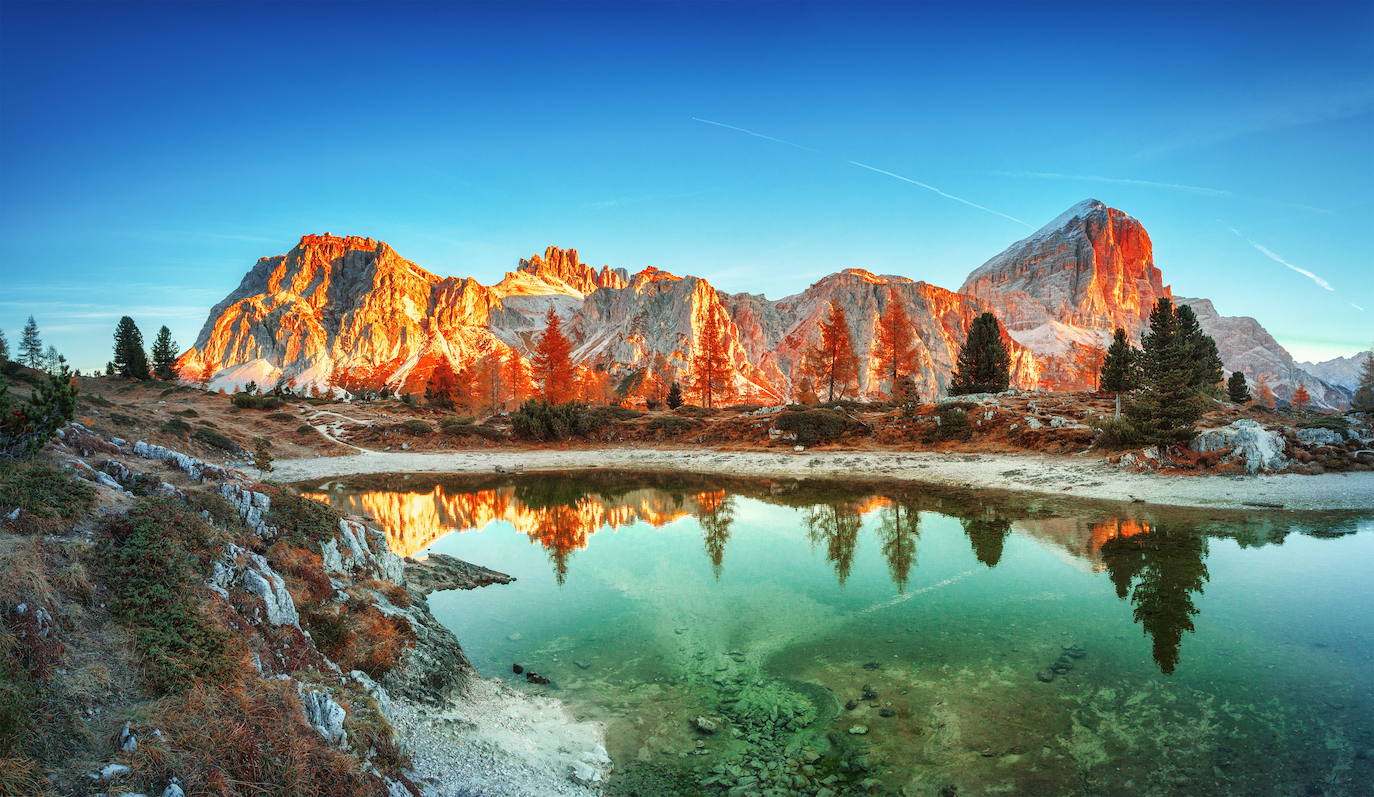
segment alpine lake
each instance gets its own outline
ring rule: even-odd
[[[1349,795],[1374,793],[1374,515],[1168,508],[937,488],[913,483],[736,479],[678,474],[571,472],[488,476],[392,475],[303,483],[307,494],[378,523],[399,555],[442,553],[513,575],[514,584],[431,594],[433,614],[455,632],[479,673],[562,699],[578,719],[603,721],[615,768],[607,792],[620,795],[755,794]],[[551,681],[531,684],[514,665]]]

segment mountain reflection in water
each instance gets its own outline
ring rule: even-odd
[[[1195,602],[1208,580],[1208,538],[1227,537],[1245,546],[1279,544],[1292,531],[1326,536],[1354,532],[1354,520],[1305,521],[1300,529],[1279,513],[1245,514],[1139,508],[1133,517],[1116,516],[1123,509],[1055,503],[1051,500],[989,496],[909,484],[847,484],[817,481],[728,479],[682,475],[595,472],[530,474],[513,477],[384,477],[314,485],[305,495],[375,521],[387,534],[393,551],[404,556],[415,555],[449,533],[479,530],[501,520],[547,551],[557,583],[566,582],[574,553],[585,548],[594,534],[642,522],[657,528],[690,515],[701,529],[703,550],[718,580],[725,566],[737,496],[797,508],[810,546],[829,562],[841,587],[849,576],[865,518],[876,513],[876,535],[895,591],[904,593],[919,558],[921,513],[931,512],[959,520],[976,560],[991,569],[1000,564],[1008,536],[1014,531],[1045,543],[1091,572],[1104,572],[1117,597],[1132,604],[1134,620],[1152,640],[1154,661],[1165,675],[1176,669],[1183,637],[1194,630]]]

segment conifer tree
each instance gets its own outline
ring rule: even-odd
[[[179,351],[176,343],[172,338],[169,328],[163,324],[159,330],[152,347],[151,354],[154,375],[160,380],[171,380],[176,376],[175,363]]]
[[[1357,411],[1364,412],[1374,412],[1374,347],[1366,354],[1361,373],[1353,399],[1352,408]]]
[[[1269,409],[1274,409],[1276,405],[1275,397],[1268,383],[1267,377],[1263,374],[1257,375],[1256,390],[1256,401],[1259,405]]]
[[[8,362],[10,353],[7,339],[1,329],[0,332],[0,363]]]
[[[19,345],[19,361],[30,368],[41,370],[43,362],[44,350],[38,327],[33,316],[29,316],[22,332],[22,336]]]
[[[114,376],[116,373],[116,369],[113,361],[107,361],[104,373],[105,376]]]
[[[652,401],[656,403],[663,403],[669,386],[674,380],[674,372],[667,355],[660,351],[654,354],[643,385],[646,401]]]
[[[274,458],[271,452],[270,443],[266,438],[257,438],[253,457],[254,467],[263,472],[270,472],[274,470],[273,462]]]
[[[680,386],[676,381],[672,381],[665,398],[665,403],[668,408],[675,409],[683,405],[682,391]]]
[[[828,315],[820,324],[820,340],[804,354],[804,370],[807,375],[813,377],[825,392],[827,402],[857,392],[858,366],[845,312],[837,303],[831,301]]]
[[[1203,332],[1192,308],[1185,304],[1177,307],[1175,312],[1180,344],[1186,349],[1188,358],[1192,364],[1190,383],[1196,390],[1206,393],[1211,392],[1223,379],[1223,366],[1214,340]]]
[[[571,360],[571,343],[561,330],[561,321],[551,304],[545,318],[546,325],[536,346],[533,364],[534,377],[540,387],[540,398],[549,404],[559,404],[573,400],[577,394],[576,373]]]
[[[903,374],[908,374],[914,369],[915,347],[913,341],[913,327],[903,302],[894,289],[889,289],[887,305],[878,320],[874,344],[874,350],[880,372],[887,385],[889,397],[895,397],[899,380]]]
[[[726,401],[731,392],[732,370],[729,358],[729,343],[726,326],[722,323],[713,308],[708,308],[706,320],[700,331],[693,355],[690,388],[704,406],[710,408],[716,405],[717,400]]]
[[[1193,426],[1201,416],[1204,408],[1194,383],[1198,372],[1192,357],[1195,351],[1195,342],[1181,334],[1177,316],[1170,298],[1160,298],[1150,315],[1150,332],[1142,338],[1141,373],[1142,387],[1136,399],[1126,407],[1126,418],[1145,440],[1160,445],[1170,445],[1191,435]]]
[[[1234,371],[1228,381],[1227,386],[1228,399],[1233,403],[1240,404],[1248,404],[1252,399],[1245,376],[1241,371]]]
[[[502,359],[496,354],[491,354],[479,360],[475,367],[475,379],[474,392],[477,402],[477,408],[483,412],[494,412],[502,406],[502,398],[506,391],[504,384]]]
[[[986,312],[975,319],[970,327],[967,339],[958,357],[956,369],[948,390],[950,395],[963,395],[975,393],[995,393],[1007,390],[1010,379],[1010,354],[1003,340],[1000,323],[992,313]]]
[[[1124,328],[1116,328],[1112,344],[1108,348],[1100,373],[1099,386],[1102,391],[1118,393],[1129,392],[1138,386],[1138,360],[1139,352],[1128,342]]]
[[[511,406],[518,406],[526,400],[533,392],[528,370],[522,358],[514,349],[509,349],[502,365],[502,386]]]
[[[78,392],[75,379],[65,365],[60,366],[37,383],[26,401],[17,404],[10,398],[4,380],[0,377],[0,458],[13,459],[26,458],[38,452],[64,426],[73,419]]]
[[[1305,386],[1301,381],[1298,387],[1292,396],[1290,400],[1293,409],[1299,412],[1305,410],[1311,400],[1310,395]]]
[[[898,379],[893,395],[893,401],[899,404],[904,412],[911,413],[919,402],[919,392],[914,379],[910,374],[905,374]]]
[[[470,400],[470,395],[464,390],[459,376],[446,357],[440,357],[425,385],[425,398],[428,403],[440,408],[449,409],[465,404]]]
[[[44,354],[44,370],[50,373],[56,371],[60,365],[64,365],[66,361],[64,356],[52,345],[48,345]]]
[[[799,386],[797,397],[797,402],[806,406],[811,406],[819,403],[819,397],[815,391],[814,385],[810,377],[804,377]]]
[[[150,378],[147,359],[143,346],[143,337],[133,319],[128,316],[123,316],[118,323],[114,335],[114,364],[122,377],[146,380]]]

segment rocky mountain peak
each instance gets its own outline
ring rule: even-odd
[[[518,271],[524,272],[547,278],[560,280],[582,294],[588,294],[599,288],[624,288],[628,280],[623,269],[612,270],[608,265],[598,270],[580,261],[577,250],[572,248],[566,249],[548,245],[542,257],[536,254],[519,262]]]

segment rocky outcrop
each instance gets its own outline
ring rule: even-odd
[[[514,577],[443,554],[431,553],[421,559],[405,559],[407,585],[412,594],[424,595],[437,590],[470,589],[497,584],[506,584],[516,581]]]
[[[1247,473],[1252,474],[1281,470],[1288,465],[1285,440],[1281,433],[1269,430],[1256,421],[1249,419],[1239,419],[1224,427],[1200,430],[1190,443],[1191,450],[1200,453],[1227,451],[1231,457],[1244,463]]]

